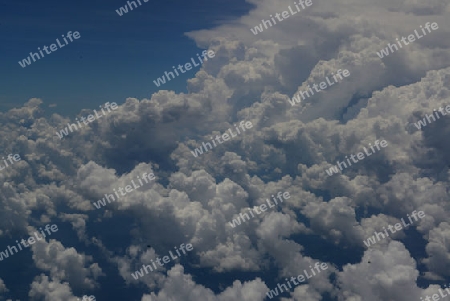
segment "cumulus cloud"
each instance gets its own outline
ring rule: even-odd
[[[78,252],[73,248],[65,248],[59,241],[51,240],[47,243],[39,240],[33,247],[33,259],[37,267],[42,270],[48,271],[52,279],[65,280],[71,284],[71,287],[78,288],[93,289],[97,284],[95,280],[96,279],[103,274],[97,263],[93,263],[86,268],[84,266],[92,261],[92,257],[76,253]]]
[[[348,301],[409,300],[430,294],[450,279],[450,234],[448,197],[450,148],[447,138],[450,128],[450,117],[443,116],[419,130],[413,125],[435,110],[450,105],[449,3],[439,0],[424,2],[412,0],[377,1],[361,0],[334,1],[314,0],[311,7],[255,36],[248,30],[272,14],[287,9],[289,1],[249,0],[254,6],[248,14],[216,28],[187,33],[199,46],[214,50],[216,54],[187,82],[188,94],[162,90],[145,99],[129,98],[109,115],[60,140],[54,133],[73,120],[56,114],[46,117],[42,100],[33,98],[21,107],[0,114],[2,154],[19,153],[23,159],[0,173],[0,237],[5,246],[47,223],[57,223],[60,230],[51,240],[37,242],[28,254],[29,264],[28,297],[32,300],[73,300],[88,291],[97,296],[105,296],[105,290],[125,291],[141,301],[198,300],[220,301],[237,300],[264,300],[269,289],[287,277],[296,276],[316,262],[328,262],[330,268],[282,296],[282,300],[325,300],[330,297]],[[192,253],[135,281],[131,276],[133,272],[183,243],[194,245]],[[439,29],[382,60],[375,53],[430,21],[439,22]],[[362,241],[385,227],[396,223],[414,210],[425,212],[426,216],[413,226],[369,247]],[[193,149],[243,120],[252,121],[253,128],[198,157],[192,156]],[[338,69],[348,69],[351,75],[343,81],[293,106],[289,102],[293,95],[335,73]],[[381,139],[388,141],[388,146],[333,176],[326,175],[325,169]],[[228,222],[247,210],[259,206],[279,192],[289,191],[291,198],[234,229]],[[144,173],[155,173],[156,179],[98,210],[91,204],[125,186]],[[14,279],[0,272],[0,292],[12,298]],[[87,108],[79,113],[84,116],[92,110]]]

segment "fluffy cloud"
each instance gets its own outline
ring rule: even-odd
[[[448,198],[450,146],[446,139],[450,130],[450,118],[445,116],[419,130],[413,125],[435,109],[450,105],[449,4],[440,0],[424,2],[412,0],[379,1],[359,0],[334,1],[314,0],[311,7],[254,37],[249,28],[293,4],[286,0],[275,2],[250,0],[254,7],[246,16],[212,29],[187,33],[197,44],[214,50],[217,56],[206,63],[187,84],[188,94],[162,90],[145,99],[129,98],[109,115],[60,140],[54,133],[73,120],[56,114],[46,118],[40,99],[31,99],[22,107],[0,114],[3,154],[19,153],[23,159],[0,173],[0,237],[5,245],[12,244],[10,237],[32,235],[33,229],[51,222],[59,225],[59,235],[47,242],[40,241],[33,245],[31,255],[13,255],[31,257],[28,272],[36,278],[26,283],[30,300],[74,300],[86,290],[100,298],[103,290],[125,291],[142,300],[162,301],[175,300],[264,300],[266,292],[280,280],[299,274],[317,261],[326,261],[331,268],[284,295],[282,300],[324,300],[329,296],[348,301],[410,300],[436,291],[429,281],[449,281],[450,235]],[[427,216],[409,228],[367,249],[362,240],[415,210],[423,210]],[[182,243],[191,243],[195,249],[191,254],[135,281],[130,274],[157,257],[162,257]],[[375,54],[388,44],[431,21],[439,22],[439,29],[382,60]],[[292,107],[288,100],[295,94],[335,73],[337,69],[348,69],[352,74],[340,83]],[[242,121],[252,121],[253,128],[198,157],[192,156],[191,150]],[[228,222],[280,191],[288,191],[292,198],[235,228],[230,227]],[[387,147],[333,176],[324,173],[328,167],[382,138],[389,143]],[[97,210],[92,204],[119,187],[124,187],[145,172],[155,174],[156,180]],[[13,278],[1,273],[0,292],[13,297]],[[108,285],[111,278],[125,286]],[[316,244],[330,254],[321,254]],[[342,256],[343,250],[356,255]]]

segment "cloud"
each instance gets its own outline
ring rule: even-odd
[[[51,240],[37,242],[27,256],[30,261],[29,273],[35,279],[23,281],[31,300],[74,300],[87,291],[98,297],[125,291],[142,300],[263,300],[267,291],[282,279],[298,275],[317,261],[328,262],[330,269],[282,296],[284,300],[324,300],[328,295],[346,301],[410,300],[430,293],[438,287],[430,283],[449,280],[450,237],[448,220],[449,152],[449,117],[444,116],[420,130],[411,125],[440,107],[450,106],[449,4],[440,0],[421,2],[410,0],[378,1],[335,1],[313,0],[313,6],[254,37],[249,29],[271,14],[282,11],[293,3],[250,0],[255,7],[245,16],[215,28],[186,33],[200,46],[215,50],[216,57],[208,61],[187,83],[188,93],[160,90],[147,99],[128,98],[113,112],[59,141],[55,132],[75,120],[55,114],[46,117],[40,99],[32,98],[23,106],[0,114],[0,147],[4,154],[20,153],[22,160],[0,173],[0,236],[5,246],[46,223],[56,223],[60,230]],[[426,216],[412,227],[369,248],[364,246],[363,240],[415,210],[425,212]],[[191,243],[195,249],[191,254],[135,281],[130,274],[153,259],[163,256],[182,243]],[[439,30],[383,59],[376,55],[382,48],[430,21],[439,22]],[[242,120],[251,121],[253,128],[197,158],[190,152],[212,136],[224,132]],[[293,95],[335,73],[337,69],[348,69],[351,75],[343,81],[292,107],[288,101]],[[228,222],[246,210],[263,204],[265,199],[279,192],[289,191],[291,198],[237,228],[230,227]],[[382,138],[389,143],[387,147],[333,176],[324,173],[328,167]],[[124,187],[145,172],[155,174],[156,179],[98,210],[91,204],[120,187]],[[9,297],[14,293],[14,278],[1,273],[0,291]],[[79,113],[84,116],[92,111],[92,107]]]
[[[91,261],[92,261],[92,257],[78,254],[74,248],[66,248],[59,242],[51,239],[48,243],[41,241],[32,246],[33,250],[33,259],[37,267],[42,270],[49,272],[52,279],[56,279],[68,281],[71,285],[71,287],[77,288],[92,289],[98,285],[94,280],[103,274],[101,269],[96,262],[85,268],[83,267]]]

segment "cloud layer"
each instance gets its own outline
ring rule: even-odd
[[[189,94],[162,90],[145,100],[129,98],[113,112],[61,140],[55,136],[56,130],[74,121],[56,114],[45,118],[41,99],[31,99],[23,106],[0,114],[2,155],[19,153],[22,160],[0,173],[0,251],[49,222],[56,223],[60,229],[55,237],[15,256],[30,263],[20,265],[10,257],[1,262],[0,293],[5,298],[18,299],[13,277],[5,271],[22,268],[33,277],[24,280],[29,300],[73,300],[86,294],[100,296],[107,290],[129,292],[129,299],[146,301],[193,300],[223,301],[234,300],[264,301],[268,290],[278,282],[299,274],[317,261],[327,262],[331,268],[283,295],[283,300],[405,301],[436,293],[439,285],[450,280],[450,234],[448,194],[449,181],[450,143],[445,142],[450,132],[450,117],[443,117],[419,131],[412,124],[440,107],[450,106],[450,4],[442,0],[423,2],[412,0],[369,1],[365,0],[314,1],[311,7],[255,36],[249,30],[271,14],[284,10],[293,3],[288,1],[250,0],[256,7],[247,15],[213,29],[187,33],[199,46],[214,50],[216,57],[207,61],[187,84]],[[130,273],[182,243],[191,243],[195,250],[186,258],[167,265],[135,281]],[[412,227],[369,248],[362,241],[415,210],[425,212],[427,216]],[[407,35],[427,22],[437,22],[440,29],[381,60],[376,53],[398,37]],[[362,147],[381,139],[388,141],[389,146],[338,174],[329,177],[324,171],[346,156],[360,151]],[[274,211],[269,210],[235,229],[227,223],[249,208],[260,205],[279,191],[288,191],[291,196]],[[253,128],[199,157],[194,157],[190,152],[242,120],[252,121]],[[155,174],[157,179],[98,211],[91,204],[119,187],[124,187],[145,172]],[[352,74],[347,79],[293,106],[288,101],[295,94],[335,73],[339,69],[348,69]],[[124,284],[120,287],[107,287],[113,281]],[[79,113],[84,117],[90,109]]]

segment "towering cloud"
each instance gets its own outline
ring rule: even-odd
[[[57,114],[46,117],[41,100],[33,98],[21,107],[0,114],[0,146],[3,154],[19,154],[21,159],[0,173],[0,240],[5,246],[12,235],[27,237],[44,224],[58,224],[58,232],[47,242],[39,241],[27,252],[2,261],[0,290],[6,297],[36,300],[74,300],[84,295],[94,295],[99,300],[121,293],[137,300],[234,300],[263,301],[270,290],[286,279],[300,274],[319,261],[331,267],[281,296],[287,300],[325,300],[326,296],[334,296],[339,300],[413,300],[435,293],[441,283],[449,283],[450,239],[448,195],[450,152],[450,117],[444,116],[418,130],[415,125],[434,109],[450,105],[450,9],[447,1],[420,2],[411,0],[376,1],[362,0],[315,1],[311,7],[256,36],[249,30],[279,8],[290,6],[290,1],[250,0],[255,5],[248,15],[210,29],[187,33],[199,46],[215,53],[187,83],[188,94],[162,90],[147,99],[127,98],[115,111],[61,140],[55,136],[56,129],[64,128],[71,120]],[[381,47],[427,22],[438,22],[439,30],[384,58],[377,55]],[[426,216],[409,229],[383,239],[367,249],[363,241],[384,226],[394,224],[413,210],[426,212]],[[347,155],[357,153],[370,143],[383,139],[389,142],[389,147],[330,177],[330,166]],[[118,187],[125,187],[144,172],[157,174],[156,179],[99,210],[91,205]],[[153,259],[167,254],[182,243],[192,243],[193,251],[136,280],[130,275]],[[307,87],[335,74],[338,69],[351,69],[351,77],[291,106],[289,100]],[[280,191],[289,191],[291,197],[280,206],[262,213],[234,228],[228,224],[240,214],[265,203],[265,199]],[[253,128],[221,145],[196,156],[191,153],[201,144],[232,128],[242,120],[250,121]],[[18,270],[33,276],[21,278],[3,271]],[[16,280],[29,290],[22,293],[15,285]]]

